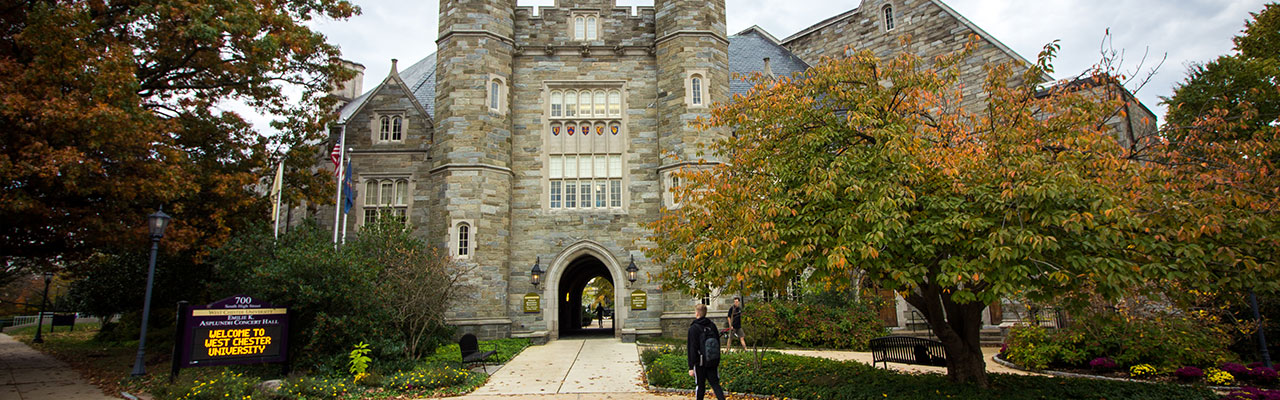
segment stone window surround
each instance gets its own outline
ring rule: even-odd
[[[371,143],[377,144],[392,143],[403,143],[407,134],[410,122],[410,118],[406,110],[376,110],[371,113],[370,124],[370,135]],[[386,117],[393,120],[396,117],[401,118],[401,135],[399,139],[394,139],[393,132],[389,131],[389,140],[381,140],[381,118]],[[393,123],[389,121],[389,130],[393,130]]]
[[[449,249],[451,257],[455,259],[464,260],[472,258],[475,254],[477,247],[478,238],[476,225],[472,219],[456,219],[451,222],[449,229]],[[460,231],[462,226],[466,226],[468,233],[466,254],[459,254]]]
[[[541,118],[540,131],[542,147],[539,151],[538,159],[542,169],[539,207],[545,212],[563,213],[616,214],[627,214],[630,204],[630,190],[631,176],[629,168],[629,150],[630,146],[629,129],[628,86],[627,81],[619,80],[581,81],[575,80],[543,80],[541,91],[542,112],[545,117]],[[622,173],[621,184],[622,193],[621,207],[591,208],[564,208],[554,209],[550,208],[550,155],[547,151],[547,144],[551,139],[551,125],[553,120],[550,116],[551,93],[554,91],[581,90],[586,89],[601,89],[607,91],[613,89],[620,91],[621,117],[558,117],[553,121],[594,120],[618,120],[620,125],[619,135],[623,136],[621,152]]]
[[[508,100],[509,96],[509,86],[505,77],[495,74],[489,74],[484,83],[483,88],[485,95],[485,101],[484,105],[489,112],[494,114],[505,115],[509,108]],[[491,84],[495,81],[499,82],[498,93],[498,108],[491,107],[493,103],[493,92]]]
[[[366,223],[364,210],[369,207],[367,183],[371,181],[392,181],[394,191],[394,182],[399,181],[406,181],[407,184],[405,204],[396,204],[392,208],[404,210],[406,226],[412,223],[410,216],[413,209],[413,195],[416,180],[410,174],[359,174],[352,180],[357,183],[358,192],[356,201],[359,212],[356,216],[357,220],[356,226],[362,226]]]
[[[573,41],[581,41],[585,42],[598,41],[602,30],[602,20],[599,15],[599,11],[572,11],[568,19],[568,29],[567,36]],[[584,18],[584,31],[581,39],[577,34],[577,18]],[[591,35],[593,26],[595,35],[593,38]]]
[[[689,108],[706,108],[711,101],[709,97],[708,82],[709,82],[707,70],[703,69],[691,69],[686,71],[685,84],[685,105]],[[700,103],[694,104],[693,85],[693,80],[696,76],[700,81],[699,85],[700,93]]]

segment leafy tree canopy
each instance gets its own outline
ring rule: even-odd
[[[1153,148],[1143,157],[1156,168],[1144,195],[1153,236],[1164,240],[1156,250],[1163,255],[1148,262],[1170,264],[1169,274],[1163,277],[1203,291],[1225,290],[1235,296],[1245,291],[1280,292],[1276,249],[1280,247],[1280,137],[1280,19],[1280,3],[1270,3],[1247,23],[1242,35],[1235,38],[1237,52],[1191,70],[1188,77],[1165,102],[1170,106],[1162,132],[1169,141]]]
[[[1138,234],[1142,221],[1126,183],[1141,181],[1141,174],[1103,123],[1120,105],[1118,97],[1097,96],[1098,91],[1059,89],[1042,94],[1035,86],[1057,46],[1049,45],[1037,65],[1016,76],[1013,65],[988,67],[978,95],[986,106],[962,106],[971,100],[957,79],[967,51],[926,61],[907,53],[884,61],[867,52],[824,61],[794,79],[760,80],[752,92],[714,110],[708,126],[730,127],[735,135],[715,145],[715,151],[726,163],[681,170],[682,186],[675,189],[684,207],[666,211],[653,225],[651,257],[667,267],[660,275],[665,287],[703,294],[712,287],[774,291],[793,277],[807,275],[810,282],[836,289],[849,286],[858,272],[888,288],[895,289],[924,314],[948,351],[948,370],[953,380],[987,384],[978,337],[983,307],[1003,297],[1049,299],[1090,289],[1114,295],[1142,280],[1143,273],[1132,252],[1147,239]],[[1099,74],[1094,83],[1106,86],[1113,79]]]
[[[1255,19],[1248,21],[1242,34],[1234,38],[1236,49],[1235,54],[1224,55],[1206,64],[1191,66],[1187,78],[1175,88],[1173,96],[1161,99],[1169,106],[1166,121],[1171,126],[1167,130],[1171,140],[1185,148],[1193,148],[1198,146],[1190,136],[1213,142],[1227,142],[1239,139],[1248,139],[1259,132],[1280,123],[1280,3],[1270,3],[1260,12],[1252,14]],[[1231,113],[1230,120],[1239,122],[1240,126],[1233,129],[1215,129],[1212,134],[1193,132],[1195,121],[1210,114],[1215,110],[1225,110]],[[1182,144],[1190,139],[1194,142]]]
[[[266,214],[266,206],[252,191],[268,162],[269,150],[294,146],[289,155],[293,176],[305,186],[318,183],[302,170],[313,164],[315,149],[304,146],[320,132],[331,103],[324,96],[330,82],[344,80],[353,74],[340,66],[338,49],[302,23],[315,17],[348,18],[358,10],[346,0],[195,0],[65,1],[37,0],[8,3],[0,9],[0,180],[5,188],[0,193],[0,260],[24,259],[76,261],[102,246],[131,245],[145,239],[145,216],[161,205],[175,217],[165,240],[175,251],[223,242],[233,229]],[[282,117],[276,124],[282,135],[265,137],[235,113],[218,109],[228,101],[242,101],[262,112]],[[302,88],[301,99],[291,100],[282,94],[289,85]]]

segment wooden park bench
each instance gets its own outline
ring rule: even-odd
[[[488,364],[488,359],[492,356],[496,354],[496,345],[493,350],[485,351],[481,351],[478,341],[475,335],[469,333],[462,336],[459,342],[459,346],[461,354],[461,360],[462,368],[466,369],[468,365],[480,364],[484,369]],[[487,373],[487,369],[484,371]]]
[[[869,344],[873,355],[873,367],[878,363],[883,363],[886,369],[889,362],[931,366],[946,366],[946,352],[942,343],[938,341],[910,336],[890,336],[872,339]]]

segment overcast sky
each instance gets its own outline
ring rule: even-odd
[[[1056,66],[1056,79],[1079,73],[1099,60],[1099,45],[1108,27],[1113,37],[1113,48],[1126,52],[1125,68],[1132,72],[1146,52],[1147,59],[1143,69],[1148,70],[1167,56],[1155,77],[1138,94],[1139,98],[1163,120],[1164,109],[1158,97],[1170,95],[1173,85],[1184,78],[1188,64],[1208,61],[1232,50],[1231,38],[1241,30],[1250,13],[1262,9],[1264,0],[944,0],[948,5],[1024,57],[1032,61],[1046,43],[1060,38],[1062,47]],[[386,77],[392,58],[398,58],[401,69],[434,52],[438,28],[438,0],[353,0],[364,13],[347,21],[320,21],[313,25],[343,49],[344,57],[367,66],[364,86],[367,91]],[[727,0],[727,19],[729,35],[756,24],[781,39],[822,20],[857,7],[862,0]],[[518,5],[551,6],[554,0],[518,0]],[[619,5],[653,5],[653,0],[618,0]]]

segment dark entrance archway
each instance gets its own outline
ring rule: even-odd
[[[572,335],[597,334],[614,336],[614,325],[607,328],[596,328],[592,325],[584,324],[583,301],[583,292],[589,282],[594,278],[604,278],[612,284],[614,280],[609,270],[601,260],[589,255],[582,255],[569,263],[560,278],[559,289],[557,296],[560,337]]]

